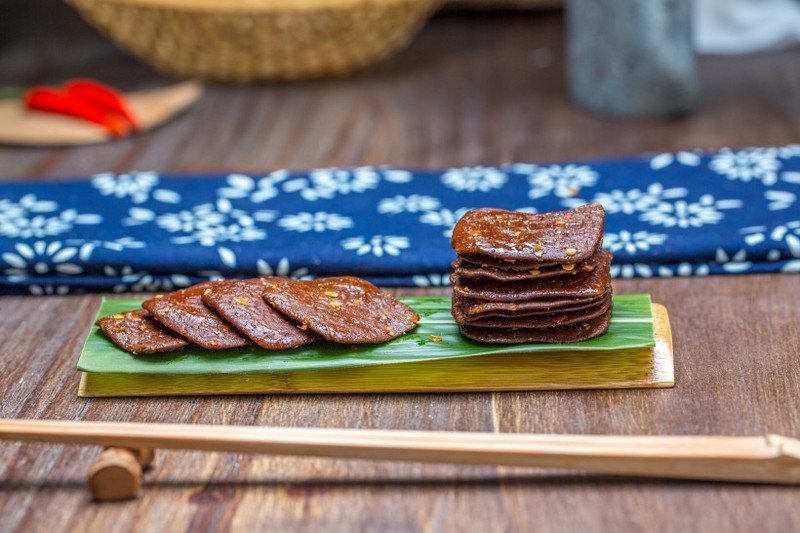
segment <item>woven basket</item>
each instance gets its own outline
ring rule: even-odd
[[[292,80],[321,77],[346,73],[380,60],[408,43],[428,17],[440,5],[440,0],[67,0],[90,23],[106,34],[121,47],[145,62],[166,73],[207,80],[243,82],[262,80]]]

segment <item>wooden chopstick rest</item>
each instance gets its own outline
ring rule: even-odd
[[[88,478],[89,488],[95,500],[102,501],[115,501],[135,498],[140,490],[143,470],[149,467],[154,459],[154,450],[150,448],[132,448],[108,447],[89,469]]]

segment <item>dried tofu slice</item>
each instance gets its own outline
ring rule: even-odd
[[[594,264],[590,261],[578,263],[566,269],[560,264],[546,265],[532,264],[526,269],[505,269],[485,264],[472,263],[460,256],[452,265],[456,274],[461,278],[470,279],[468,278],[489,279],[499,281],[535,281],[557,277],[575,275],[588,272],[594,269]]]
[[[299,329],[299,324],[280,313],[262,298],[266,285],[280,280],[280,278],[268,277],[244,280],[228,280],[216,284],[202,293],[202,298],[205,303],[212,307],[225,319],[259,346],[271,350],[296,348],[318,340],[318,336],[311,331]]]
[[[118,346],[124,350],[134,354],[150,354],[173,351],[186,347],[190,344],[186,339],[179,336],[156,321],[149,312],[144,309],[139,309],[129,312],[102,317],[96,321],[97,327]]]
[[[451,243],[457,254],[468,256],[472,262],[482,263],[479,258],[494,259],[511,264],[520,261],[528,263],[563,263],[572,264],[584,261],[593,255],[600,246],[604,228],[605,213],[601,204],[589,204],[565,211],[537,214],[524,213],[491,208],[482,208],[469,211],[461,218],[454,228]]]
[[[409,307],[365,280],[354,277],[335,277],[306,281],[295,281],[282,279],[265,287],[264,298],[280,312],[301,323],[301,327],[310,329],[326,339],[340,343],[354,344],[381,343],[400,336],[413,329],[419,320],[419,315]]]
[[[498,314],[502,316],[520,313],[552,313],[574,309],[580,306],[589,306],[596,305],[605,296],[572,299],[564,298],[546,298],[524,301],[502,302],[494,302],[456,296],[461,308],[465,313],[471,316]]]
[[[591,271],[568,277],[560,277],[541,282],[527,280],[506,282],[487,279],[463,278],[456,273],[451,276],[454,294],[465,297],[488,301],[516,302],[544,298],[588,298],[602,296],[610,286],[610,266],[612,255],[608,252],[601,249],[591,260],[593,267]]]
[[[611,313],[609,310],[597,318],[574,325],[544,329],[518,328],[488,328],[472,326],[461,326],[461,333],[466,337],[481,342],[493,344],[551,343],[572,343],[590,339],[601,335],[607,331]]]
[[[157,296],[143,302],[142,306],[149,311],[158,322],[201,347],[213,350],[241,347],[250,344],[249,339],[236,330],[215,311],[205,304],[202,300],[203,292],[213,288],[217,282],[204,282],[199,284],[164,295]]]
[[[452,314],[457,324],[490,328],[524,328],[543,329],[573,325],[594,319],[608,312],[612,306],[610,290],[608,295],[596,304],[577,310],[535,315],[499,316],[491,316],[483,315],[471,316],[464,313],[456,300],[453,301]]]

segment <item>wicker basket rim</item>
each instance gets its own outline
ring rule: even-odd
[[[99,4],[103,3],[150,8],[197,12],[217,12],[221,13],[244,12],[276,12],[299,11],[311,11],[323,9],[340,9],[366,6],[371,4],[375,6],[408,3],[424,2],[433,4],[437,0],[81,0],[82,4],[94,3]]]

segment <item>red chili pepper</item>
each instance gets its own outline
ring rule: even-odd
[[[126,120],[117,113],[104,110],[90,102],[71,94],[46,87],[35,87],[25,92],[24,101],[28,109],[69,115],[102,125],[115,137],[121,137],[127,134],[130,128]]]
[[[90,79],[75,79],[68,80],[65,86],[67,93],[77,96],[82,99],[93,103],[102,109],[118,114],[130,124],[131,129],[138,130],[138,123],[123,95],[111,87]]]

